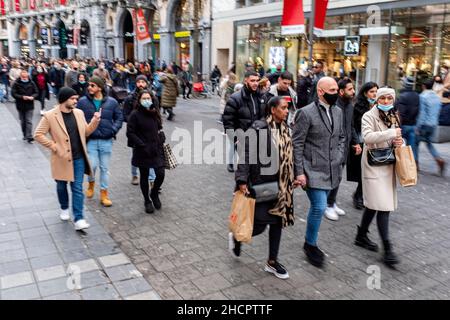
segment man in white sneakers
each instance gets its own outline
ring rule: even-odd
[[[57,184],[57,192],[58,198],[61,208],[60,219],[66,221],[70,219],[69,209],[69,198],[67,188],[67,183],[70,182],[72,193],[72,205],[75,227],[76,230],[87,229],[89,225],[84,218],[83,213],[84,196],[83,191],[83,178],[85,173],[92,176],[92,172],[87,154],[86,141],[86,137],[95,131],[100,121],[100,113],[96,112],[88,125],[86,121],[82,110],[76,109],[78,98],[77,92],[71,88],[64,87],[59,90],[58,99],[59,104],[55,106],[52,110],[45,112],[35,132],[34,138],[41,144],[52,151],[51,160],[51,166],[52,176],[55,180]],[[48,132],[51,138],[46,137]]]

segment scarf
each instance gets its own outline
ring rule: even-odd
[[[400,123],[399,118],[397,114],[394,110],[394,109],[389,110],[391,111],[385,112],[384,112],[380,110],[379,111],[380,118],[383,122],[388,128],[396,128],[400,127]]]
[[[270,114],[266,120],[271,130],[272,140],[277,147],[278,147],[280,160],[279,173],[279,184],[278,200],[274,208],[268,211],[271,214],[282,217],[282,227],[294,224],[293,190],[294,175],[293,152],[292,140],[289,131],[289,129],[285,122],[280,123],[280,129]]]

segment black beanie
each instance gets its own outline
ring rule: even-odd
[[[75,90],[69,87],[62,87],[59,92],[58,95],[58,102],[61,103],[62,103],[66,101],[73,96],[78,94]]]
[[[148,80],[146,76],[141,74],[142,75],[138,75],[136,78],[136,82],[140,80],[142,80],[146,82],[147,84],[148,82]]]

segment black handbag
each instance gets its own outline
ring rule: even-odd
[[[256,203],[271,201],[278,199],[278,195],[279,189],[277,180],[273,182],[263,183],[262,184],[254,185],[252,187],[253,191],[254,189]]]
[[[368,156],[368,164],[371,166],[381,166],[395,164],[396,160],[395,156],[394,147],[389,147],[387,148],[380,148],[370,149],[369,148],[367,158]]]

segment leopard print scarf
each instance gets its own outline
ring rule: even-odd
[[[281,122],[280,129],[270,114],[266,120],[271,130],[272,139],[275,145],[278,146],[280,159],[279,172],[279,187],[278,200],[274,208],[268,211],[271,214],[283,217],[282,218],[282,226],[284,227],[294,224],[293,188],[294,176],[293,147],[292,141],[288,127],[285,122]]]

